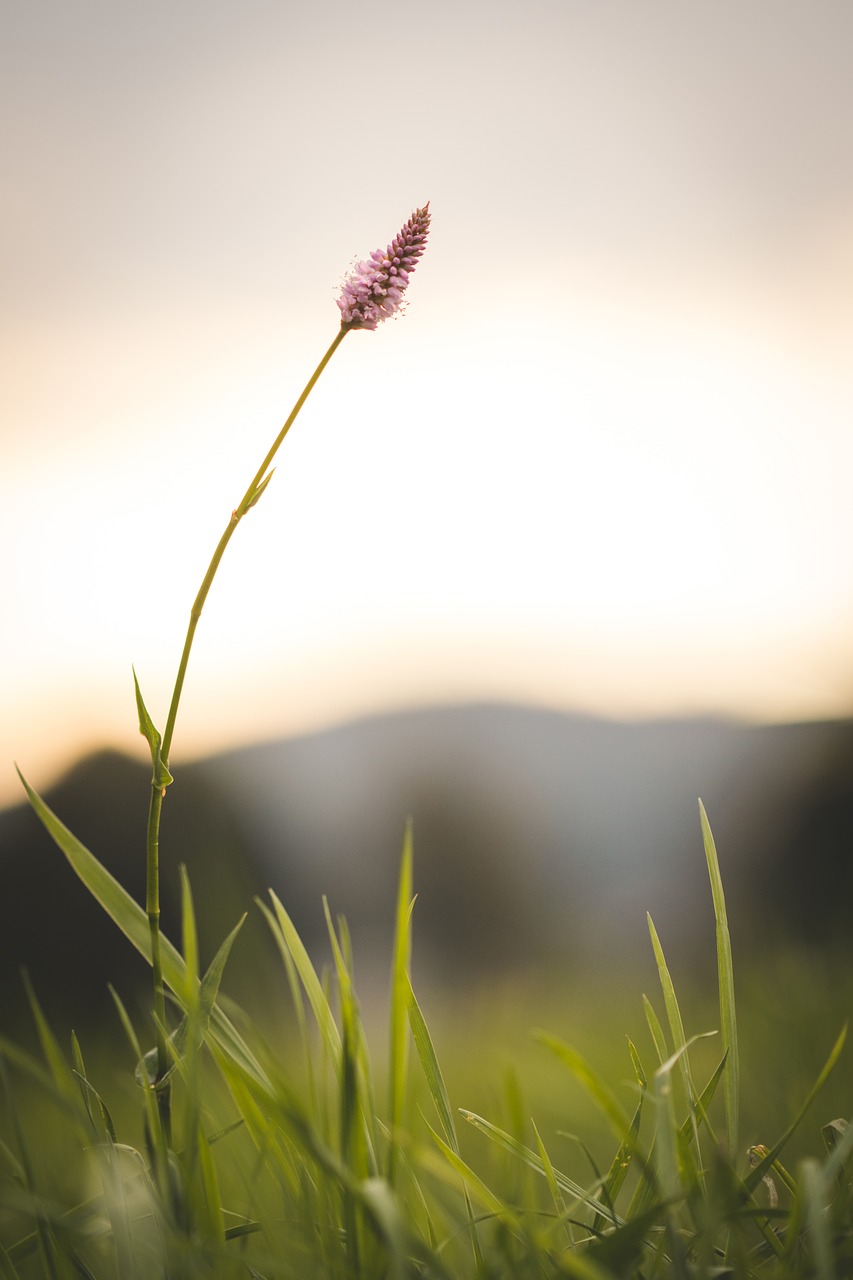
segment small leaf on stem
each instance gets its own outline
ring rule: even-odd
[[[133,674],[140,732],[146,739],[149,745],[154,771],[154,775],[152,785],[162,789],[169,785],[174,779],[161,759],[161,736],[154,725],[145,705],[141,692],[135,670],[133,668]]]

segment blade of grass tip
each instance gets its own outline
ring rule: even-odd
[[[628,1049],[632,1064],[641,1092],[645,1092],[647,1088],[647,1079],[645,1071],[637,1050],[630,1038],[628,1036],[627,1041]]]
[[[196,921],[191,889],[186,867],[182,863],[180,870],[182,913],[182,938],[186,980],[183,995],[188,1011],[194,1011],[197,1007],[199,979],[199,957]]]
[[[654,1077],[654,1096],[658,1112],[658,1120],[656,1136],[658,1175],[662,1194],[669,1200],[680,1198],[682,1190],[677,1158],[679,1138],[684,1129],[680,1130],[676,1120],[671,1077],[678,1060],[699,1039],[709,1038],[716,1032],[695,1034],[674,1052],[656,1071]],[[686,1120],[684,1128],[690,1129]]]
[[[676,1049],[686,1044],[686,1035],[674,986],[661,943],[651,915],[647,912],[647,921],[654,953],[673,1045]],[[680,1056],[678,1063],[689,1110],[690,1122],[700,1170],[699,1175],[702,1186],[704,1187],[704,1177],[701,1171],[701,1157],[698,1126],[695,1114],[696,1093],[693,1082],[689,1059],[689,1055],[686,1051]]]
[[[559,1058],[583,1086],[593,1100],[609,1121],[620,1142],[631,1127],[629,1116],[604,1080],[577,1050],[565,1042],[547,1032],[537,1031],[534,1037]]]
[[[752,1192],[758,1185],[798,1127],[812,1103],[826,1082],[837,1062],[846,1040],[847,1028],[846,1023],[834,1044],[829,1056],[799,1111],[792,1122],[773,1146],[767,1150],[765,1157],[751,1170],[744,1180],[747,1189]]]
[[[408,1002],[409,1018],[413,1037],[430,1094],[434,1104],[445,1139],[458,1154],[458,1142],[454,1119],[446,1087],[432,1039],[422,1012],[409,981],[408,984]]]
[[[670,1052],[659,1020],[652,1004],[645,994],[642,998],[644,1012],[646,1020],[660,1065],[669,1057]]]
[[[725,898],[716,847],[704,805],[700,799],[699,804],[704,847],[712,894],[715,918],[721,1028],[724,1050],[727,1055],[727,1067],[723,1087],[728,1146],[732,1162],[738,1158],[740,1072],[732,953]]]
[[[214,1012],[223,974],[234,943],[244,924],[247,917],[245,913],[221,944],[203,977],[198,990],[197,1020],[198,1034],[201,1039],[206,1035]]]
[[[323,905],[337,976],[342,1028],[342,1048],[339,1073],[340,1099],[340,1156],[344,1163],[360,1177],[366,1177],[368,1172],[364,1158],[363,1142],[358,1141],[362,1108],[358,1084],[357,1037],[357,1013],[350,974],[333,925],[327,901],[324,896]]]
[[[338,932],[347,979],[347,991],[352,1013],[350,1020],[353,1038],[354,1055],[361,1097],[362,1125],[368,1148],[370,1176],[379,1176],[379,1169],[376,1159],[376,1131],[375,1124],[378,1111],[376,1103],[372,1067],[367,1037],[355,988],[353,947],[348,925],[345,917],[339,914],[337,918]]]
[[[72,1057],[73,1069],[77,1072],[78,1084],[81,1090],[84,1106],[91,1124],[97,1132],[97,1125],[91,1106],[88,1092],[80,1086],[79,1081],[87,1079],[87,1075],[81,1047],[76,1032],[72,1031],[71,1035]]]
[[[359,1189],[361,1200],[370,1215],[378,1235],[382,1238],[388,1254],[388,1264],[387,1275],[390,1280],[404,1280],[409,1273],[408,1260],[409,1237],[400,1208],[388,1183],[383,1178],[375,1177],[363,1181]]]
[[[70,1075],[68,1064],[48,1023],[27,972],[23,970],[22,979],[43,1054],[58,1090],[65,1095],[75,1095],[76,1090]]]
[[[319,1116],[319,1098],[314,1056],[309,1038],[303,994],[295,964],[274,916],[266,904],[259,898],[254,899],[262,912],[269,926],[284,965],[300,1039],[308,1087],[311,1115]]]
[[[102,1123],[98,1125],[94,1118],[94,1114],[87,1102],[87,1109],[92,1118],[97,1138],[101,1142],[108,1141],[113,1145],[117,1144],[117,1136],[116,1129],[107,1105],[99,1092],[86,1076],[75,1072],[78,1076],[79,1085],[84,1095],[90,1095],[97,1105],[99,1117]]]
[[[332,1011],[322,985],[305,947],[287,912],[275,893],[269,890],[277,923],[284,941],[293,960],[314,1015],[335,1067],[339,1068],[341,1056],[341,1039]]]
[[[558,1185],[553,1164],[535,1123],[531,1121],[539,1155],[547,1184],[557,1215],[558,1220],[565,1231],[569,1247],[574,1249],[575,1241],[572,1226],[569,1216],[569,1209]]]
[[[397,897],[395,931],[392,961],[389,1049],[389,1107],[390,1137],[386,1176],[391,1187],[395,1186],[398,1149],[398,1134],[402,1127],[408,1071],[409,1034],[408,1030],[409,976],[411,952],[411,918],[413,907],[413,849],[412,822],[409,818],[405,828]]]
[[[626,1217],[630,1221],[637,1216],[645,1212],[653,1199],[659,1192],[657,1177],[647,1159],[641,1162],[642,1178],[635,1189]],[[700,1119],[704,1119],[715,1093],[725,1067],[726,1057],[724,1054],[697,1101],[696,1110]],[[692,1127],[689,1115],[682,1123],[680,1133],[682,1140],[688,1144],[692,1137]]]
[[[818,1280],[836,1280],[829,1218],[827,1211],[829,1200],[829,1192],[822,1169],[816,1160],[808,1159],[803,1162],[800,1172],[800,1182],[804,1201],[806,1222],[809,1229],[807,1239],[810,1245]]]

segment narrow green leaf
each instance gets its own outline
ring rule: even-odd
[[[504,1130],[472,1112],[462,1109],[460,1113],[463,1118],[516,1158],[544,1177],[545,1173],[544,1163],[538,1155]],[[562,1191],[574,1198],[575,1202],[593,1210],[596,1214],[600,1214],[604,1207],[597,1197],[604,1180],[599,1178],[591,1188],[585,1188],[558,1170],[553,1168],[555,1180]],[[615,1225],[620,1225],[623,1221],[617,1213],[608,1211],[611,1222]]]
[[[732,1161],[737,1160],[738,1150],[740,1075],[732,951],[723,886],[715,843],[704,806],[700,799],[699,804],[703,840],[714,906],[722,1041],[727,1058],[726,1074],[723,1084],[728,1147]]]
[[[361,1201],[368,1210],[388,1252],[389,1264],[387,1273],[390,1280],[403,1280],[411,1274],[408,1263],[409,1236],[400,1207],[388,1182],[378,1176],[363,1180],[359,1189]]]
[[[19,775],[33,809],[76,873],[92,895],[150,965],[151,961],[149,923],[146,913],[85,846],[76,838],[30,786],[19,770]],[[236,1064],[266,1090],[271,1088],[269,1079],[222,1010],[216,1005],[212,1012],[211,1021],[217,1044]],[[161,956],[164,980],[180,1000],[186,984],[186,971],[183,959],[175,947],[161,933]]]
[[[28,974],[24,972],[22,976],[27,997],[36,1027],[41,1048],[58,1090],[67,1095],[73,1091],[73,1085],[69,1073],[69,1067],[43,1012]]]
[[[189,1008],[193,1008],[198,997],[199,959],[197,928],[191,889],[186,867],[182,863],[180,870],[182,910],[182,935],[185,969],[187,980],[184,992],[184,998]]]
[[[422,1012],[408,978],[408,1004],[409,1018],[413,1037],[427,1084],[446,1140],[454,1150],[458,1152],[458,1142],[451,1105],[432,1039]]]
[[[686,1043],[686,1036],[677,996],[661,943],[651,915],[647,912],[647,921],[659,976],[673,1045],[676,1050]],[[693,1082],[688,1053],[684,1052],[678,1060],[680,1072],[688,1105],[693,1137],[697,1152],[699,1151],[699,1139],[698,1126],[695,1115],[695,1105],[696,1093]]]
[[[74,1074],[77,1078],[83,1093],[91,1096],[97,1104],[101,1124],[94,1123],[99,1141],[107,1140],[113,1144],[117,1142],[116,1129],[109,1110],[102,1096],[88,1078],[75,1070]],[[88,1114],[94,1119],[94,1114],[87,1103]]]
[[[570,1247],[574,1247],[575,1242],[571,1224],[568,1217],[569,1211],[558,1184],[555,1168],[534,1121],[532,1123],[533,1130],[536,1141],[539,1159],[557,1215],[564,1227]]]
[[[800,1172],[800,1178],[805,1210],[805,1219],[809,1229],[807,1237],[812,1255],[818,1280],[835,1280],[836,1273],[834,1265],[830,1222],[827,1210],[829,1203],[829,1190],[822,1169],[816,1160],[810,1159],[803,1162]]]
[[[275,472],[275,468],[273,468],[256,487],[246,507],[246,511],[252,509],[259,501],[270,482]]]
[[[402,1128],[408,1070],[408,1051],[409,971],[411,950],[412,878],[413,849],[412,822],[408,820],[405,830],[397,899],[396,919],[391,981],[389,1052],[389,1097],[390,1141],[388,1153],[387,1178],[391,1186],[395,1186],[398,1145],[397,1133]]]
[[[275,893],[270,890],[276,921],[284,941],[293,960],[326,1045],[335,1066],[339,1067],[341,1059],[341,1038],[328,1000],[305,947],[287,912]]]
[[[407,972],[406,977],[408,1015],[413,1038],[428,1088],[447,1142],[454,1153],[458,1156],[459,1146],[454,1119],[446,1087],[432,1039],[421,1009],[416,998]],[[481,1273],[483,1262],[481,1247],[469,1192],[466,1185],[465,1198],[476,1272]]]
[[[632,1041],[628,1037],[627,1041],[629,1053],[639,1086],[644,1092],[647,1087],[647,1080],[645,1072],[637,1050]]]
[[[536,1032],[536,1039],[552,1051],[569,1069],[587,1091],[593,1100],[606,1116],[620,1141],[630,1129],[630,1121],[627,1113],[604,1080],[576,1049],[556,1037],[544,1032]]]
[[[151,756],[153,768],[153,785],[164,788],[173,782],[172,775],[162,762],[161,753],[161,735],[154,725],[145,705],[134,668],[133,675],[140,733],[147,739]]]
[[[644,1100],[642,1094],[631,1121],[630,1129],[625,1135],[618,1148],[605,1179],[602,1193],[605,1203],[614,1205],[626,1178],[633,1159],[638,1150],[638,1138]],[[593,1224],[593,1230],[597,1232],[604,1229],[604,1218],[600,1216]],[[645,1083],[640,1081],[641,1090],[645,1090]]]
[[[520,1224],[518,1218],[508,1205],[504,1203],[470,1167],[452,1147],[444,1141],[438,1133],[428,1126],[434,1140],[447,1161],[464,1182],[476,1200],[491,1213],[515,1230],[520,1232]]]
[[[659,1065],[665,1061],[669,1055],[669,1049],[667,1045],[662,1027],[652,1004],[646,995],[643,995],[642,1000],[645,1017],[659,1061]]]

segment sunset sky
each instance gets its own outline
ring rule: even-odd
[[[439,0],[424,9],[376,0],[316,5],[33,0],[3,9],[0,44],[0,804],[19,798],[13,758],[40,788],[80,751],[105,742],[138,752],[131,663],[156,721],[163,724],[192,599],[227,519],[339,323],[335,297],[351,262],[390,240],[413,208],[430,200],[434,227],[402,318],[346,338],[283,447],[269,492],[236,533],[201,621],[173,749],[173,762],[236,743],[302,731],[364,712],[441,700],[503,698],[623,716],[708,712],[774,720],[853,713],[853,7],[848,0],[714,0],[527,0],[523,5]]]

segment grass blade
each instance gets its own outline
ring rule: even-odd
[[[300,937],[287,912],[275,893],[270,889],[270,894],[277,924],[294,963],[333,1063],[337,1069],[340,1065],[342,1051],[340,1034],[322,984]]]
[[[389,1106],[390,1140],[387,1169],[387,1180],[392,1187],[395,1183],[398,1146],[397,1133],[402,1127],[408,1066],[409,1031],[408,1026],[409,991],[409,971],[411,950],[412,876],[413,849],[411,820],[405,830],[397,901],[395,939],[392,964],[389,1051]]]
[[[461,1116],[508,1152],[539,1174],[546,1178],[545,1162],[535,1153],[507,1132],[476,1114],[462,1109]],[[600,1214],[607,1209],[596,1196],[604,1180],[600,1180],[590,1188],[585,1188],[552,1166],[554,1177],[560,1189],[573,1197],[575,1201],[593,1210],[595,1214]],[[623,1221],[615,1211],[606,1211],[613,1225],[623,1225]]]
[[[728,1146],[731,1159],[735,1162],[738,1154],[740,1071],[731,944],[724,893],[715,843],[704,806],[700,799],[699,804],[703,840],[714,905],[722,1041],[727,1063],[723,1089]]]
[[[456,1158],[460,1159],[457,1133],[447,1090],[430,1033],[407,974],[406,979],[408,997],[407,1001],[409,1020],[415,1045],[433,1102],[448,1146]],[[482,1271],[482,1254],[469,1191],[465,1183],[465,1200],[477,1275]]]
[[[647,921],[661,985],[673,1046],[677,1050],[686,1044],[686,1036],[679,1005],[674,986],[659,937],[651,916],[647,912]],[[695,1109],[696,1096],[689,1059],[689,1054],[685,1051],[679,1058],[678,1064],[688,1104],[693,1137],[701,1170],[701,1157],[699,1153],[699,1135]]]
[[[811,1247],[817,1280],[835,1280],[835,1272],[830,1224],[827,1212],[829,1201],[829,1191],[823,1171],[816,1160],[809,1159],[803,1162],[800,1173],[800,1183],[802,1190],[808,1234],[807,1238]]]
[[[18,772],[33,809],[76,873],[92,895],[150,965],[151,961],[150,925],[146,913],[99,861],[69,830],[29,785],[23,775]],[[217,1044],[238,1066],[267,1091],[271,1086],[268,1078],[230,1021],[219,1007],[215,1006],[212,1012],[211,1021]],[[180,1000],[186,985],[186,967],[180,953],[168,939],[161,934],[161,957],[164,980]]]

